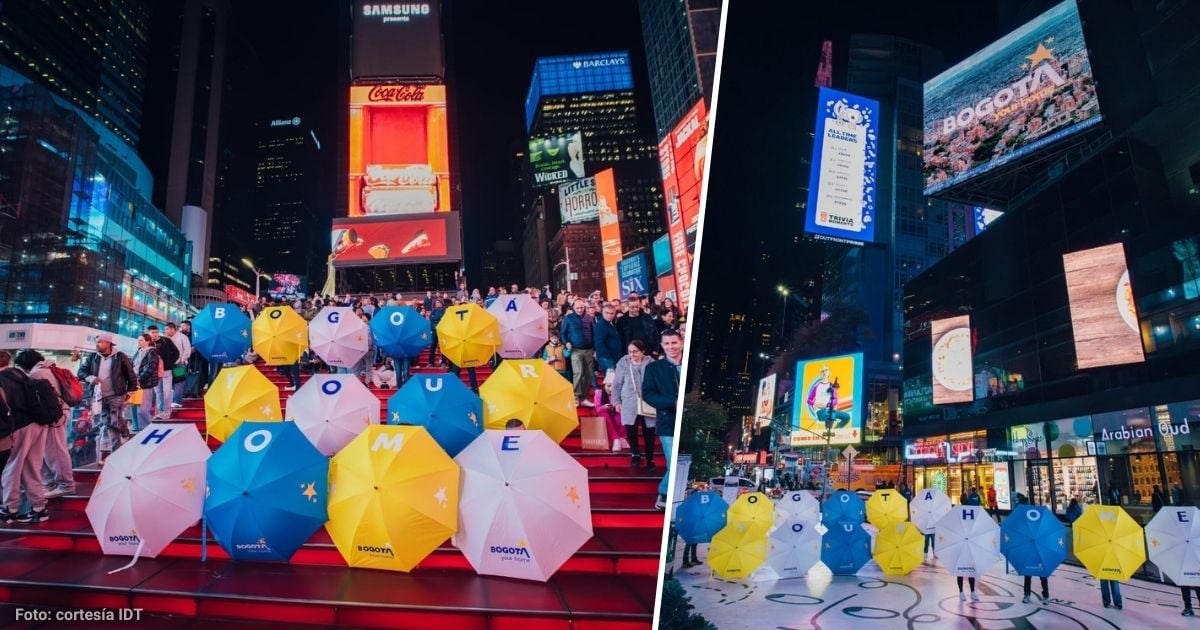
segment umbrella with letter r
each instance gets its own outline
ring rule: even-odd
[[[1015,506],[1010,514],[1000,525],[1001,535],[1000,552],[1019,575],[1047,577],[1067,558],[1066,528],[1047,507],[1022,504]]]
[[[1176,584],[1182,586],[1200,586],[1200,509],[1194,506],[1166,506],[1157,513],[1145,527],[1145,535],[1149,550],[1149,559]]]
[[[289,398],[285,419],[295,424],[315,447],[326,457],[333,456],[369,426],[380,422],[381,400],[352,374],[316,374],[307,381]]]
[[[711,491],[693,492],[675,511],[675,529],[687,544],[698,544],[711,542],[712,537],[727,525],[727,513],[729,506],[718,492]]]
[[[820,503],[808,490],[800,490],[786,493],[776,505],[774,518],[776,527],[781,526],[787,522],[794,521],[807,521],[813,523],[820,523],[822,516]]]
[[[445,373],[415,375],[392,395],[388,401],[387,423],[394,425],[406,424],[425,427],[437,443],[452,457],[456,456],[483,432],[483,405],[479,396],[468,388],[457,378]]]
[[[754,531],[765,536],[771,529],[774,523],[774,505],[769,497],[760,491],[741,495],[730,506],[726,514],[726,518],[729,526],[740,530]]]
[[[204,502],[206,521],[219,545],[234,559],[287,561],[326,521],[328,459],[315,448],[295,424],[244,422],[213,455],[208,464],[206,496]]]
[[[387,356],[398,359],[415,358],[431,346],[433,337],[430,321],[423,316],[412,306],[385,306],[377,311],[371,319],[369,325],[377,346]]]
[[[765,533],[753,528],[741,529],[731,524],[713,536],[706,561],[714,573],[723,579],[734,579],[747,578],[766,561],[768,552],[768,539]]]
[[[911,522],[901,521],[879,527],[879,532],[875,538],[874,558],[886,575],[907,575],[924,560],[923,546],[924,536]]]
[[[866,512],[867,520],[873,525],[882,530],[890,526],[907,521],[909,511],[907,499],[894,489],[882,489],[875,491],[866,502]]]
[[[1127,581],[1146,560],[1146,547],[1143,529],[1122,507],[1114,505],[1088,505],[1084,512],[1072,525],[1074,555],[1095,578],[1106,580]]]
[[[208,361],[214,363],[228,363],[238,361],[251,347],[251,321],[240,309],[237,305],[230,303],[220,303],[206,305],[192,321],[192,343],[195,350]]]
[[[545,361],[529,359],[511,359],[503,362],[479,389],[484,406],[484,422],[486,428],[499,430],[504,428],[510,419],[520,419],[528,430],[542,430],[558,444],[579,426],[573,386]]]
[[[952,506],[950,499],[942,490],[934,488],[929,488],[917,492],[909,504],[910,517],[914,525],[924,534],[935,534],[937,522],[951,510]]]
[[[325,306],[308,324],[309,342],[313,351],[327,364],[335,367],[350,368],[356,365],[369,350],[369,330],[367,324],[360,319],[350,307]]]
[[[863,527],[861,522],[855,522],[847,520],[826,523],[827,530],[823,537],[821,559],[834,575],[853,575],[871,560],[871,536]]]
[[[507,359],[523,359],[532,357],[548,342],[548,314],[537,301],[527,294],[500,295],[486,310],[497,318],[500,330],[501,342],[499,350],[500,356]]]
[[[448,307],[436,330],[442,354],[457,366],[465,368],[475,367],[489,363],[501,344],[499,324],[494,316],[476,304],[467,304]]]
[[[770,534],[768,542],[768,554],[766,562],[780,578],[802,577],[821,559],[822,537],[813,521],[792,520],[784,524]]]
[[[259,421],[282,421],[279,389],[272,383],[253,365],[224,368],[210,386],[204,397],[206,425],[208,434],[223,443],[244,420],[251,419]]]
[[[854,524],[860,524],[866,520],[866,510],[864,502],[857,494],[844,490],[836,490],[824,503],[822,507],[822,522],[831,528],[834,523],[846,522]]]
[[[257,316],[252,325],[253,349],[267,365],[275,366],[296,364],[308,346],[308,323],[289,306],[275,306],[266,308]]]
[[[983,576],[1000,558],[999,542],[1000,536],[1000,528],[982,506],[956,506],[936,524],[937,548],[940,561],[951,575],[977,578]]]

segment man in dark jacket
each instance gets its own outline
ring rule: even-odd
[[[595,354],[593,332],[594,318],[586,315],[586,301],[577,298],[573,303],[573,310],[564,317],[560,332],[561,338],[570,355],[573,383],[577,406],[593,407],[595,403],[591,402],[591,386],[595,379]]]
[[[163,372],[158,390],[157,400],[161,409],[154,419],[164,419],[170,416],[171,410],[170,404],[173,400],[173,368],[180,358],[179,348],[169,337],[160,335],[157,325],[152,325],[147,328],[147,332],[151,337],[152,342],[163,364]]]
[[[664,352],[664,358],[646,365],[642,390],[643,400],[657,411],[656,431],[662,443],[667,470],[660,483],[656,508],[665,509],[667,490],[670,483],[672,451],[675,433],[675,420],[677,403],[681,379],[681,365],[683,354],[683,339],[677,331],[669,330],[663,333],[660,342]]]
[[[615,325],[616,308],[610,304],[605,303],[601,311],[601,318],[596,320],[593,329],[593,339],[595,347],[596,362],[600,372],[604,373],[615,368],[616,364],[625,353],[625,348],[622,344],[621,336]]]
[[[445,313],[444,301],[436,298],[433,303],[433,307],[430,313],[430,322],[434,331],[432,343],[430,351],[430,358],[428,367],[434,367],[435,363],[440,366],[442,362],[440,358],[438,358],[439,340],[436,330]]]
[[[124,416],[127,394],[137,388],[137,376],[130,358],[115,348],[112,334],[101,334],[96,341],[97,354],[90,355],[78,371],[78,376],[94,387],[100,387],[101,408],[100,423],[107,431],[114,451],[130,436],[128,422]],[[168,339],[167,344],[175,347]]]
[[[622,348],[627,348],[633,340],[638,339],[644,342],[650,349],[657,349],[659,345],[659,340],[656,335],[656,326],[654,318],[642,311],[641,298],[635,293],[630,293],[628,300],[628,314],[619,320],[616,325],[621,334]]]

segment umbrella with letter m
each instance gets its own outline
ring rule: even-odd
[[[1076,557],[1096,579],[1127,581],[1146,560],[1146,547],[1143,529],[1122,507],[1113,505],[1090,505],[1073,524],[1073,550]]]

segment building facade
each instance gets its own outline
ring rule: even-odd
[[[721,6],[721,0],[639,0],[639,9],[646,52],[657,138],[664,138],[695,104],[702,99],[711,104],[719,37]]]
[[[324,229],[315,229],[319,224],[316,209],[311,207],[316,181],[320,176],[314,167],[318,148],[303,118],[291,114],[259,120],[255,126],[257,141],[255,151],[255,191],[253,209],[249,216],[250,252],[252,261],[267,273],[278,272],[307,276],[310,283],[323,275],[327,243]]]

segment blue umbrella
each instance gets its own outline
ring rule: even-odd
[[[192,346],[207,360],[214,363],[223,363],[234,362],[244,355],[251,346],[251,320],[235,304],[229,303],[208,304],[192,321]]]
[[[296,425],[290,422],[247,422],[241,425],[208,461],[204,515],[215,539],[232,558],[240,560],[273,560],[286,561],[327,521],[327,499],[328,460],[308,440]]]
[[[1001,552],[1019,575],[1047,577],[1065,560],[1067,552],[1066,542],[1067,536],[1065,527],[1046,506],[1017,505],[1001,524]]]
[[[411,306],[389,306],[379,309],[370,319],[370,329],[374,337],[376,345],[389,357],[400,359],[417,357],[432,344],[432,332],[431,323]]]
[[[821,549],[821,561],[836,575],[853,575],[871,559],[871,537],[860,523],[852,523],[844,520],[833,524],[827,523],[828,530],[823,537]]]
[[[865,502],[856,494],[845,490],[837,490],[822,505],[823,522],[830,527],[837,523],[846,522],[854,524],[860,524],[866,520]]]
[[[482,433],[483,411],[481,398],[468,388],[455,376],[444,374],[417,374],[390,397],[388,404],[387,424],[423,426],[450,457],[454,457]]]
[[[729,507],[720,494],[712,491],[695,492],[683,502],[675,512],[675,526],[678,533],[688,544],[710,543],[712,537],[727,525],[726,513]]]

